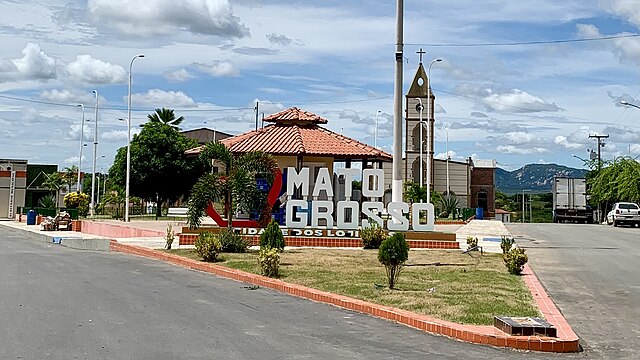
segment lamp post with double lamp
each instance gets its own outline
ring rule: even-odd
[[[142,54],[134,56],[131,60],[129,68],[128,95],[128,102],[127,131],[127,153],[126,162],[127,164],[125,192],[125,223],[130,221],[129,217],[130,183],[130,152],[131,130],[131,96],[132,74],[132,65],[136,58],[142,58],[146,56]]]
[[[97,90],[91,91],[96,95],[95,113],[94,136],[93,158],[92,177],[91,201],[90,206],[90,216],[93,216],[95,212],[95,192],[96,170],[97,151],[98,139],[98,94]]]
[[[79,104],[76,106],[81,107],[82,111],[81,133],[80,146],[79,155],[78,166],[77,183],[77,187],[76,191],[80,194],[81,188],[81,168],[83,152],[84,142],[84,130],[85,116],[85,112],[84,105],[83,104]]]
[[[430,78],[431,80],[430,72],[431,68],[434,63],[443,61],[443,58],[436,58],[431,61],[428,66],[427,73],[427,138],[427,198],[427,203],[430,203],[431,177],[431,165],[432,161],[431,146],[431,120],[432,116],[431,114],[433,109],[431,109],[431,93]],[[421,145],[422,148],[422,142]]]

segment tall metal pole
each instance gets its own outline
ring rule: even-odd
[[[419,113],[419,124],[420,128],[419,131],[419,184],[421,188],[424,184],[423,173],[424,173],[423,168],[423,146],[424,142],[423,133],[423,104],[421,98],[416,98],[419,103],[418,107]],[[427,194],[427,202],[429,202],[429,197]],[[422,203],[422,198],[421,201]]]
[[[396,19],[395,67],[394,94],[394,116],[393,139],[393,159],[392,168],[393,172],[392,197],[392,202],[401,202],[403,198],[402,156],[402,90],[403,68],[403,0],[397,0]]]
[[[130,189],[130,153],[131,131],[131,96],[132,74],[132,66],[135,59],[139,57],[141,58],[146,55],[141,54],[133,57],[131,60],[129,68],[128,95],[128,105],[127,128],[128,126],[127,135],[127,150],[126,163],[127,169],[126,173],[125,208],[125,222],[129,222],[129,211]]]
[[[257,132],[258,128],[259,110],[259,103],[260,102],[256,101],[255,112],[255,129]]]
[[[94,137],[93,157],[92,176],[92,186],[91,195],[90,212],[90,216],[94,216],[95,206],[95,193],[96,171],[97,150],[98,142],[98,99],[99,99],[97,90],[93,90],[93,94],[94,92],[96,97],[95,112]]]
[[[83,152],[84,142],[84,133],[85,113],[85,109],[83,104],[78,104],[77,106],[81,107],[82,111],[81,133],[80,146],[79,155],[78,166],[77,187],[76,192],[80,193],[81,189],[81,168]]]
[[[522,209],[523,209],[522,212],[522,223],[526,222],[524,221],[525,217],[525,192],[523,189],[523,193],[522,196],[523,194]]]
[[[434,116],[432,115],[434,108],[431,107],[431,97],[430,74],[431,66],[436,62],[442,61],[441,57],[436,59],[434,59],[429,63],[427,71],[427,119],[427,203],[430,203],[431,179],[431,173],[432,157],[433,153],[432,149],[433,143],[432,145],[431,139],[433,131],[432,126],[434,120]]]
[[[379,114],[382,112],[379,110],[377,110],[376,115],[375,127],[374,140],[374,147],[377,148],[378,129],[378,126]]]

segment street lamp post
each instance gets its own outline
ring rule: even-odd
[[[378,124],[379,116],[381,112],[379,109],[376,113],[375,129],[374,138],[374,147],[377,149],[378,128]]]
[[[132,74],[132,67],[133,63],[136,58],[142,58],[146,56],[142,54],[134,56],[131,60],[129,68],[128,95],[128,103],[127,132],[127,154],[126,161],[127,169],[126,174],[125,207],[125,223],[130,221],[129,217],[130,183],[130,153],[131,131],[131,96]]]
[[[640,109],[640,106],[632,103],[630,103],[626,101],[622,100],[621,102],[620,100],[620,104],[621,104],[625,106],[630,106],[635,108]]]
[[[84,139],[84,130],[85,116],[85,112],[84,105],[83,104],[79,104],[76,106],[81,107],[82,111],[81,133],[80,146],[79,155],[78,166],[77,187],[76,191],[79,193],[81,190],[81,168],[84,143],[83,145]]]
[[[91,202],[90,205],[90,216],[93,216],[95,211],[95,197],[96,165],[97,156],[98,134],[98,99],[99,99],[97,90],[92,90],[96,97],[95,112],[94,137],[93,157],[92,178]]]
[[[432,131],[431,126],[431,120],[433,116],[431,114],[433,109],[431,109],[431,97],[430,74],[431,66],[436,62],[440,62],[444,59],[440,58],[436,58],[431,61],[428,66],[427,73],[427,138],[427,184],[428,188],[427,195],[427,203],[430,203],[431,177],[431,165],[432,161],[431,156],[432,156],[431,149],[431,135]]]

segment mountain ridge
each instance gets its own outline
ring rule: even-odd
[[[509,193],[521,192],[524,190],[536,192],[551,192],[551,188],[554,177],[559,176],[579,178],[585,177],[588,171],[584,169],[578,169],[556,164],[527,164],[520,168],[512,171],[508,171],[501,168],[496,168],[496,187],[500,192]]]

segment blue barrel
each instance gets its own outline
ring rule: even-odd
[[[28,211],[27,216],[27,225],[36,225],[36,218],[37,214],[36,214],[35,210],[32,209]]]
[[[479,207],[480,208],[476,208],[476,219],[481,220],[483,220],[483,208]]]

